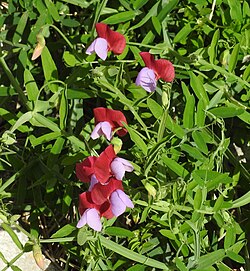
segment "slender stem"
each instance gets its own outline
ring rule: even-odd
[[[0,63],[2,66],[12,85],[15,89],[19,96],[21,104],[25,107],[28,111],[31,110],[31,109],[28,104],[28,101],[22,89],[17,81],[10,70],[6,62],[5,61],[4,56],[1,56],[0,59]]]
[[[59,33],[69,46],[73,51],[74,47],[70,41],[68,39],[59,28],[58,29],[55,25],[49,24],[47,25],[51,27],[52,27]]]

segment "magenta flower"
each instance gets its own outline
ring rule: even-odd
[[[167,82],[171,82],[174,80],[175,74],[174,68],[171,62],[167,60],[163,59],[155,60],[153,56],[150,53],[146,52],[141,52],[140,54],[146,66],[146,67],[141,70],[138,75],[136,79],[136,85],[140,86],[146,90],[147,92],[151,92],[155,90],[156,88],[157,80],[161,78],[162,79]]]
[[[122,158],[116,157],[111,163],[110,168],[111,166],[111,170],[117,180],[122,180],[124,176],[126,171],[128,172],[132,172],[134,169],[130,162]]]
[[[90,54],[95,53],[103,60],[107,59],[107,55],[108,51],[112,51],[115,54],[121,54],[124,50],[126,45],[126,41],[124,36],[118,32],[111,30],[106,24],[102,23],[97,23],[96,26],[96,30],[98,34],[98,38],[96,38],[86,50],[86,54]]]
[[[122,190],[118,189],[112,193],[110,198],[111,206],[112,213],[117,217],[126,211],[126,207],[133,208],[134,208],[134,206],[132,202],[129,198]]]
[[[102,226],[99,213],[95,208],[89,208],[85,210],[77,224],[77,228],[81,228],[82,227],[86,224],[87,224],[93,229],[96,231],[101,231],[102,227]]]

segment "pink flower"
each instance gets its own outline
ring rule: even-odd
[[[97,158],[98,157],[93,156],[89,156],[91,157],[88,157],[80,163],[77,163],[76,166],[76,174],[79,180],[83,182],[90,182],[91,180],[92,175],[94,174],[94,164]]]
[[[86,54],[91,54],[95,52],[102,60],[106,60],[108,51],[112,51],[115,54],[121,54],[124,50],[126,45],[126,41],[124,36],[118,32],[111,30],[106,24],[102,23],[97,23],[96,26],[96,30],[98,34],[98,38],[96,38],[86,50]]]
[[[126,194],[121,190],[117,189],[112,193],[110,198],[111,206],[112,213],[117,217],[126,211],[126,207],[133,208],[134,208],[134,206],[132,202]]]
[[[175,74],[174,68],[171,62],[167,60],[163,59],[155,60],[153,55],[147,52],[141,52],[140,54],[146,66],[146,67],[141,70],[138,75],[136,79],[136,85],[143,87],[146,91],[151,92],[155,90],[156,88],[157,81],[158,79],[162,79],[167,82],[171,82],[174,80]]]
[[[127,122],[126,118],[122,112],[120,111],[102,107],[94,108],[95,127],[92,133],[91,132],[91,137],[92,139],[96,139],[102,135],[103,135],[109,140],[111,140],[113,131],[117,130],[116,132],[119,136],[123,136],[126,135],[127,131],[124,127],[123,123],[127,124]]]
[[[101,231],[102,227],[102,226],[99,213],[95,208],[89,208],[84,211],[84,212],[77,224],[77,228],[81,228],[82,227],[86,224],[87,224],[93,229],[96,231]]]
[[[122,180],[124,176],[126,171],[128,172],[132,172],[134,169],[130,162],[122,158],[116,157],[111,163],[110,168],[111,166],[111,170],[117,180]]]

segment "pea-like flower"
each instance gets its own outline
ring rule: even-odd
[[[138,75],[136,79],[136,85],[140,86],[146,90],[148,92],[150,92],[155,91],[157,82],[158,79],[162,79],[167,82],[171,82],[174,80],[175,74],[174,68],[172,63],[168,60],[164,59],[155,60],[153,55],[147,52],[141,52],[140,54],[146,66],[146,67],[141,70]]]
[[[126,207],[133,208],[135,207],[130,199],[122,190],[118,189],[112,193],[110,198],[111,206],[112,213],[117,217],[126,211]]]
[[[90,182],[91,180],[91,178],[94,173],[94,164],[97,158],[98,157],[92,156],[90,156],[88,157],[80,163],[77,163],[76,166],[76,174],[79,180],[83,182]]]
[[[94,169],[95,175],[98,181],[102,184],[104,184],[109,181],[110,178],[113,177],[118,180],[122,180],[123,177],[126,171],[132,172],[134,168],[127,160],[120,158],[117,157],[115,153],[114,149],[112,145],[110,145],[104,150],[96,160],[94,165]]]
[[[120,136],[122,136],[126,135],[127,131],[124,127],[123,123],[127,124],[127,122],[126,118],[122,112],[120,111],[102,107],[98,107],[93,110],[94,111],[95,127],[92,133],[91,132],[91,137],[92,139],[96,139],[103,135],[109,140],[111,140],[112,136],[112,131],[113,133],[116,129],[116,133]]]
[[[120,33],[112,30],[106,24],[102,23],[97,23],[96,25],[96,29],[98,36],[91,44],[86,50],[86,54],[91,54],[95,53],[103,60],[107,59],[107,55],[108,51],[112,51],[115,54],[121,54],[124,50],[126,45],[126,41],[124,36]]]

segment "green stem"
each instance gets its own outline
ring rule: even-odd
[[[17,81],[10,70],[6,62],[5,61],[4,56],[1,56],[0,59],[0,63],[2,66],[12,85],[15,89],[19,96],[21,104],[25,107],[28,111],[31,110],[31,109],[28,104],[28,101],[22,89]]]
[[[59,33],[69,46],[72,50],[74,50],[74,46],[72,44],[68,39],[59,28],[58,29],[55,25],[49,24],[47,25],[51,27],[52,27]]]

